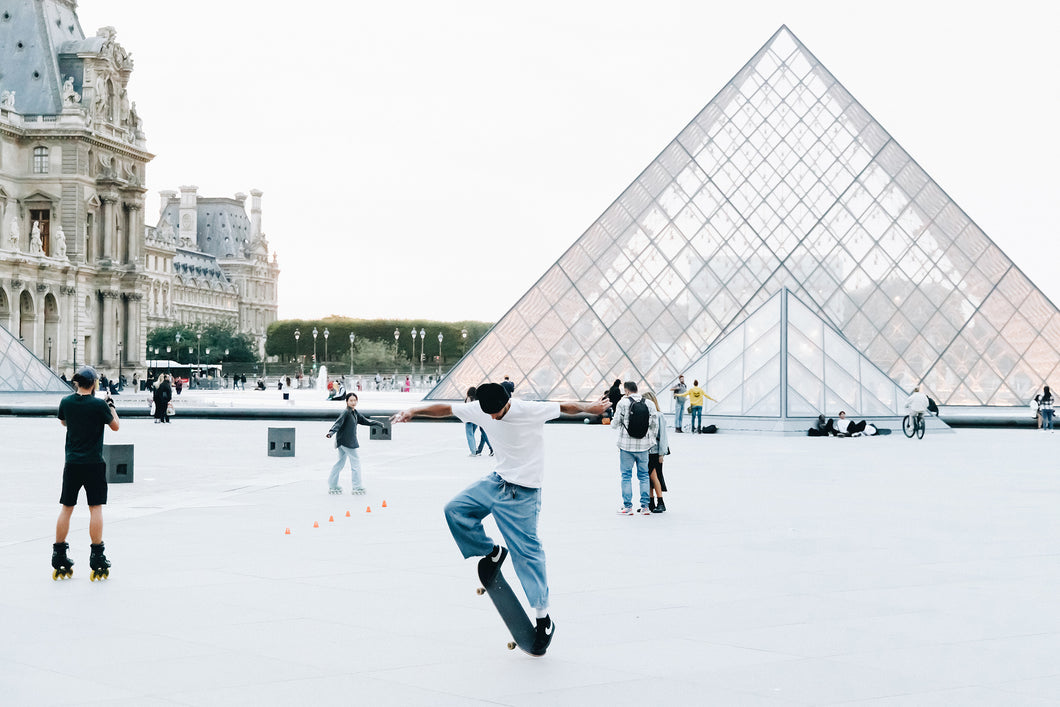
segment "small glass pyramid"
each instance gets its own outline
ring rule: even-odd
[[[707,405],[709,415],[788,418],[815,417],[819,414],[834,415],[843,409],[853,416],[899,416],[907,395],[839,332],[784,288],[727,333],[687,369],[686,382],[696,381],[716,401]],[[677,380],[660,385],[659,390],[668,390]]]
[[[19,392],[47,392],[70,393],[72,388],[60,378],[43,362],[39,359],[9,331],[5,327],[0,327],[0,393]]]
[[[517,383],[516,395],[538,399],[596,399],[614,378],[634,379],[658,390],[785,287],[905,391],[920,383],[931,396],[944,405],[1021,405],[1060,371],[1060,311],[1051,303],[785,26],[781,27],[740,71],[429,394],[431,399],[461,399],[467,387],[508,375]]]

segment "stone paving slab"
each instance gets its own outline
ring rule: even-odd
[[[1028,430],[962,430],[917,441],[898,436],[862,439],[818,439],[755,435],[674,436],[666,468],[669,512],[646,518],[621,516],[614,431],[601,426],[551,425],[546,428],[548,466],[540,530],[548,555],[556,640],[544,660],[505,650],[508,635],[488,600],[476,596],[475,562],[461,560],[440,511],[450,496],[491,469],[489,457],[469,458],[460,424],[395,425],[393,441],[361,441],[368,496],[328,496],[325,479],[335,456],[324,422],[296,421],[297,457],[266,456],[266,421],[177,419],[169,426],[129,419],[107,441],[135,444],[135,483],[111,485],[104,527],[112,578],[102,583],[88,582],[87,509],[75,510],[70,539],[76,574],[64,583],[51,580],[50,557],[62,463],[63,428],[52,418],[1,418],[0,560],[7,571],[0,597],[0,702],[7,704],[229,705],[234,704],[556,705],[593,704],[841,705],[1060,704],[1060,525],[1056,435]]]

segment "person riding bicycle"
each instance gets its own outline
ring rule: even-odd
[[[922,419],[924,414],[928,411],[929,405],[929,400],[927,395],[920,391],[920,387],[916,386],[912,393],[907,399],[905,403],[905,407],[907,414]]]

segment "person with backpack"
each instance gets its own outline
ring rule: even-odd
[[[1041,395],[1036,395],[1034,399],[1038,406],[1038,411],[1041,421],[1041,429],[1050,432],[1053,428],[1054,400],[1048,385],[1045,385]]]
[[[657,443],[659,421],[659,414],[652,405],[648,405],[642,396],[637,393],[638,387],[634,381],[626,381],[623,385],[626,395],[617,403],[612,427],[618,429],[618,440],[623,506],[617,512],[622,515],[650,515],[650,489],[649,452]],[[636,465],[640,491],[640,506],[635,512],[632,503],[632,469]]]

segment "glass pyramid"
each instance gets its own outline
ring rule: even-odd
[[[10,332],[0,325],[0,393],[20,392],[46,392],[71,393],[72,389]]]
[[[710,403],[707,412],[711,415],[767,417],[814,417],[822,413],[833,416],[843,409],[852,415],[877,417],[901,415],[906,394],[882,371],[811,308],[783,289],[729,331],[687,369],[716,402]],[[670,381],[659,389],[668,389],[675,381]]]
[[[783,288],[788,288],[904,390],[922,382],[930,396],[945,405],[1022,405],[1060,369],[1060,312],[874,119],[788,29],[783,26],[436,387],[428,398],[461,399],[467,387],[508,375],[517,382],[517,395],[541,399],[595,399],[614,378],[635,379],[657,390],[683,372],[711,346]]]

